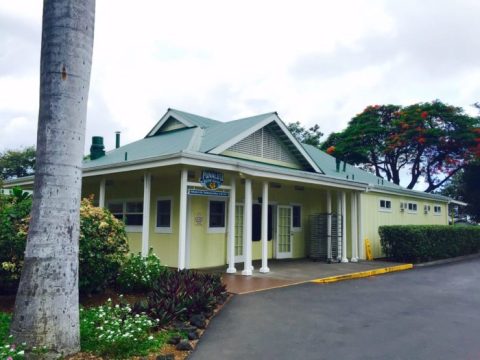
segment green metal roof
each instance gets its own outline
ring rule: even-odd
[[[273,112],[227,122],[222,122],[173,109],[169,109],[173,116],[177,114],[194,125],[194,127],[186,128],[167,132],[145,138],[108,152],[101,158],[94,160],[85,160],[83,166],[85,170],[99,166],[105,167],[110,165],[115,166],[132,161],[147,161],[151,158],[178,153],[186,150],[205,154],[277,113]],[[427,194],[423,192],[408,190],[349,164],[347,164],[343,172],[343,162],[338,172],[336,168],[336,159],[315,147],[307,144],[302,144],[305,151],[317,166],[323,171],[326,178],[351,181],[359,183],[368,184],[370,188],[408,195],[448,201],[448,198],[439,195]],[[284,169],[290,173],[299,175],[305,171],[290,169]],[[260,164],[267,169],[274,165],[266,164]],[[127,160],[124,159],[127,153]],[[196,144],[195,148],[191,145]]]
[[[362,182],[374,185],[382,185],[386,187],[396,188],[400,188],[400,186],[387,181],[371,173],[358,168],[350,164],[346,164],[345,171],[343,171],[343,161],[338,172],[336,168],[336,159],[332,156],[311,145],[306,144],[302,144],[304,148],[320,168],[329,176]]]
[[[385,180],[367,171],[358,168],[350,164],[346,164],[345,171],[343,171],[343,161],[338,172],[336,168],[336,159],[332,156],[311,145],[306,144],[302,144],[305,149],[320,168],[324,171],[326,175],[330,177],[355,181],[369,184],[370,188],[374,189],[387,191],[405,195],[447,201],[450,199],[442,195],[426,193],[421,191],[411,190]]]
[[[239,119],[233,121],[221,123],[217,125],[205,129],[201,145],[199,149],[200,152],[207,152],[220,145],[237,135],[247,130],[253,126],[276,113],[272,112],[251,117]]]
[[[159,136],[148,137],[107,152],[104,156],[95,160],[86,160],[83,164],[83,169],[87,169],[98,166],[104,166],[117,164],[128,161],[132,161],[146,159],[153,157],[177,153],[188,148],[196,128],[187,128],[165,133]],[[127,160],[125,160],[125,154],[127,154]]]
[[[202,128],[206,128],[217,125],[222,124],[220,121],[209,118],[204,117],[189,113],[174,109],[169,109],[173,114],[177,114],[184,118],[190,122],[195,126]]]

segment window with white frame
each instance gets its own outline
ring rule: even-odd
[[[392,210],[392,205],[391,200],[384,199],[380,199],[379,202],[379,209],[380,211],[384,211],[391,212]]]
[[[209,200],[209,217],[208,221],[209,227],[209,232],[225,232],[226,205],[225,200]]]
[[[441,215],[442,211],[442,209],[440,205],[434,205],[434,215]]]
[[[116,218],[123,221],[127,227],[142,226],[143,222],[143,201],[137,200],[115,200],[108,202],[107,208]]]
[[[301,228],[301,206],[299,205],[292,205],[292,226],[293,230],[300,230]]]
[[[156,208],[156,232],[165,233],[172,233],[172,199],[169,197],[162,197],[157,199]]]
[[[418,209],[418,204],[413,202],[408,202],[407,207],[407,211],[410,213],[417,213]]]

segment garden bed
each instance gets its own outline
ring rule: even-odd
[[[219,275],[185,270],[178,271],[161,265],[160,260],[151,250],[146,257],[139,254],[128,254],[128,244],[124,224],[113,216],[109,211],[93,206],[93,198],[82,200],[80,211],[79,270],[81,353],[73,355],[69,359],[136,358],[157,358],[160,351],[176,354],[174,358],[182,360],[195,345],[210,320],[218,311],[229,297]],[[17,360],[25,358],[25,351],[30,349],[34,356],[47,350],[13,343],[13,338],[8,336],[15,297],[23,266],[26,240],[30,221],[31,196],[17,189],[12,196],[0,196],[0,360],[7,359]],[[54,312],[45,311],[45,317],[55,316]]]
[[[194,350],[198,342],[208,327],[210,322],[221,310],[225,306],[233,295],[228,293],[225,301],[217,305],[209,318],[205,318],[205,324],[202,329],[196,328],[198,339],[189,340],[184,335],[184,340],[188,340],[191,350],[178,350],[175,344],[169,344],[169,338],[161,345],[160,349],[154,349],[147,354],[128,357],[128,359],[149,359],[182,360],[187,358],[190,353]],[[127,301],[133,305],[136,301],[147,298],[145,294],[139,294],[126,296],[122,296],[110,290],[103,294],[98,294],[84,299],[83,304],[83,309],[94,308],[101,304],[109,303],[109,299],[104,298],[109,295],[112,305]],[[69,356],[64,359],[73,360],[101,360],[110,358],[112,357],[98,355],[91,352],[83,351]],[[170,335],[179,333],[173,326],[168,326],[167,329],[160,330],[160,332],[164,331],[170,333]],[[180,322],[184,326],[191,326],[190,321]],[[11,299],[12,306],[7,309],[9,313],[13,308],[14,298]],[[0,314],[6,311],[0,310]],[[2,339],[0,339],[0,345],[2,345]],[[164,357],[159,357],[164,354]],[[4,299],[4,296],[0,301]]]

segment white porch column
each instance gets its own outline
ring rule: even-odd
[[[347,230],[346,221],[346,192],[342,190],[341,194],[341,198],[342,226],[342,256],[341,261],[342,263],[346,263],[348,262],[347,253],[347,247],[346,234]]]
[[[100,180],[99,197],[99,207],[101,208],[105,208],[105,202],[106,184],[106,180],[107,179],[103,178]]]
[[[143,209],[143,215],[142,234],[141,251],[142,257],[146,257],[148,255],[149,247],[149,240],[150,218],[150,208],[151,186],[151,173],[144,173],[144,186]]]
[[[357,226],[358,226],[359,253],[358,252],[359,259],[365,260],[365,244],[363,230],[363,219],[364,219],[362,211],[361,192],[357,192],[357,216],[358,222]]]
[[[337,260],[341,260],[341,253],[338,249],[342,249],[343,237],[339,237],[342,232],[342,220],[343,222],[341,210],[342,208],[342,196],[341,192],[337,192],[337,208],[336,206],[337,214],[337,240],[336,238],[337,243]]]
[[[242,275],[252,275],[253,266],[252,265],[252,183],[251,179],[245,179],[245,189],[244,212],[244,225],[243,229],[244,245],[245,252],[244,257],[244,270],[242,271]]]
[[[332,205],[332,201],[331,194],[330,190],[327,190],[326,195],[326,201],[327,223],[327,259],[331,259],[332,257]]]
[[[262,265],[260,269],[260,273],[267,273],[270,271],[268,267],[268,193],[269,187],[267,181],[264,180],[262,190],[262,209],[261,222],[262,226],[261,230],[262,252]]]
[[[358,237],[357,214],[357,193],[352,191],[351,196],[351,233],[352,253],[350,262],[358,262]]]
[[[235,215],[236,205],[236,180],[233,175],[231,181],[230,187],[231,185],[229,201],[228,224],[228,242],[227,246],[228,258],[228,264],[227,273],[236,273],[235,262]]]
[[[180,200],[179,207],[180,205],[179,214],[179,232],[178,255],[178,269],[181,270],[185,268],[186,248],[186,237],[187,215],[187,170],[183,168],[181,172],[180,191]]]

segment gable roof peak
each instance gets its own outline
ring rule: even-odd
[[[157,123],[149,132],[145,138],[157,135],[163,132],[166,132],[183,128],[187,128],[198,127],[203,129],[214,126],[221,123],[220,121],[186,112],[168,107],[167,111]]]
[[[285,139],[281,140],[286,144],[290,151],[294,153],[296,158],[304,165],[306,169],[312,170],[319,173],[323,173],[322,169],[318,167],[309,154],[305,151],[300,143],[290,132],[288,128],[280,118],[277,112],[271,112],[225,123],[221,126],[212,128],[209,135],[215,134],[215,141],[208,146],[203,146],[203,151],[213,154],[220,154],[245,138],[270,124],[278,129],[277,133]]]

